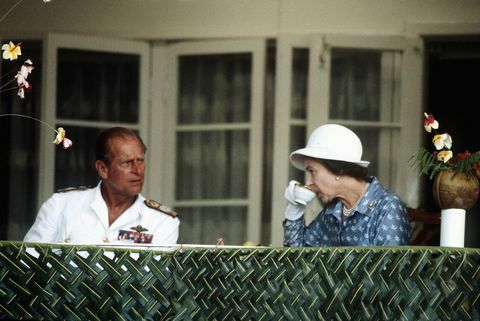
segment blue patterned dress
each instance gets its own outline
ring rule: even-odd
[[[335,200],[328,204],[309,226],[305,226],[304,217],[294,221],[284,220],[284,246],[392,246],[408,244],[412,233],[412,228],[403,203],[398,196],[381,185],[375,176],[367,179],[370,184],[363,198],[353,214],[342,221],[342,202]]]

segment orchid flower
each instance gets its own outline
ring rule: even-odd
[[[23,64],[13,79],[0,86],[0,93],[8,90],[17,89],[18,87],[18,96],[23,99],[25,96],[25,90],[31,89],[31,85],[27,80],[28,76],[34,68],[31,60],[27,59]],[[0,117],[21,117],[33,120],[43,124],[53,130],[57,134],[56,139],[52,142],[58,145],[63,142],[64,149],[71,147],[73,143],[70,139],[66,138],[66,134],[64,129],[60,127],[56,129],[51,126],[47,123],[37,118],[26,115],[13,113],[9,113],[5,114],[0,114]],[[15,44],[11,41],[7,44],[3,44],[1,48],[3,51],[2,58],[11,61],[18,59],[18,56],[22,55],[21,47],[21,43]],[[17,0],[0,18],[0,23],[20,4],[23,0]],[[17,82],[17,86],[6,88],[8,86],[13,82],[15,82],[15,78]],[[43,0],[44,4],[49,2],[52,0]]]
[[[29,83],[26,79],[26,78],[21,75],[17,74],[15,77],[17,80],[18,87],[23,88],[29,88],[30,84]]]
[[[0,86],[0,93],[3,92],[14,89],[19,89],[18,96],[24,99],[25,89],[31,89],[31,84],[27,80],[28,75],[31,73],[34,68],[31,60],[27,59],[23,64],[20,69],[17,73],[11,80]],[[16,80],[17,85],[9,88],[5,88]]]
[[[452,140],[451,136],[447,133],[443,133],[445,134],[439,134],[434,136],[432,140],[432,141],[438,151],[444,148],[449,149],[451,148],[452,144]]]
[[[73,145],[73,143],[70,139],[66,138],[66,134],[65,130],[61,127],[60,127],[56,130],[57,135],[55,139],[52,143],[56,144],[57,145],[63,142],[63,146],[65,150]]]
[[[18,87],[23,88],[29,88],[30,86],[29,82],[26,79],[26,78],[19,74],[18,73],[15,77],[17,80]]]
[[[18,56],[22,54],[21,51],[20,43],[16,45],[10,41],[9,44],[3,44],[2,48],[0,49],[4,50],[3,55],[3,59],[15,60],[19,57]]]
[[[447,133],[437,134],[439,124],[431,114],[423,113],[424,117],[423,123],[424,129],[428,132],[435,132],[432,141],[435,147],[435,151],[433,153],[422,147],[419,151],[410,158],[409,163],[419,169],[420,173],[428,175],[431,179],[438,173],[445,170],[455,171],[455,175],[461,173],[468,175],[472,175],[480,177],[480,151],[471,154],[468,150],[462,153],[457,153],[455,156],[451,149],[452,147],[452,137]]]
[[[453,152],[449,150],[441,150],[437,155],[437,159],[446,163],[453,157]]]
[[[434,129],[438,129],[439,127],[439,123],[434,119],[433,115],[425,113],[424,114],[425,119],[424,122],[424,127],[427,132],[431,132],[432,128]]]
[[[73,143],[70,139],[66,138],[65,138],[63,142],[63,145],[64,149],[67,149],[73,145]]]
[[[24,88],[29,89],[31,86],[27,80],[26,80],[28,76],[32,71],[34,67],[32,61],[29,59],[25,61],[20,70],[15,76],[19,89],[18,94],[23,100],[24,96],[24,92],[25,92]]]
[[[27,59],[22,66],[18,74],[25,78],[29,77],[28,76],[32,71],[34,69],[32,61],[29,59]]]
[[[63,142],[63,146],[65,150],[66,149],[72,146],[73,142],[69,139],[66,137],[66,133],[65,131],[61,126],[57,129],[54,128],[47,123],[37,118],[26,115],[13,113],[8,113],[10,114],[0,114],[0,117],[21,117],[33,120],[38,122],[46,126],[52,130],[57,134],[55,139],[52,143],[56,144],[57,145]]]
[[[26,98],[25,97],[25,91],[23,87],[19,88],[17,95],[22,99]]]

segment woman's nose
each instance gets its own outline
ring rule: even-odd
[[[305,181],[305,185],[312,185],[313,183],[312,179],[311,179],[310,175],[307,174],[306,177]]]

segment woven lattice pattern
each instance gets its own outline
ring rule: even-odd
[[[19,242],[0,242],[0,319],[97,320],[414,320],[479,320],[480,302],[480,249],[421,248],[417,247],[377,248],[233,248],[130,249],[107,247],[27,244]]]

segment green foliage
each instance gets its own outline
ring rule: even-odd
[[[427,175],[431,180],[439,172],[446,170],[453,171],[453,176],[462,173],[468,176],[476,176],[480,178],[480,151],[473,153],[467,151],[463,153],[455,153],[451,150],[452,140],[448,133],[438,134],[435,130],[439,128],[439,124],[431,114],[424,113],[424,127],[426,131],[430,133],[433,129],[435,135],[432,141],[438,151],[434,153],[432,153],[422,147],[419,151],[410,157],[409,163],[414,169],[418,170],[420,175]]]
[[[429,151],[422,147],[419,151],[410,158],[409,162],[412,167],[416,170],[418,170],[420,175],[427,175],[431,179],[440,171],[444,170],[449,169],[448,163],[444,163],[440,161]]]
[[[462,173],[469,175],[475,175],[474,171],[476,166],[480,161],[480,151],[473,153],[463,159],[458,158],[458,155],[445,163],[442,161],[437,159],[435,155],[422,147],[422,148],[408,160],[410,164],[414,169],[419,171],[419,175],[427,175],[431,180],[439,172],[445,170],[453,170],[455,174]]]
[[[468,174],[475,175],[474,171],[477,165],[479,164],[480,160],[480,151],[471,154],[466,158],[462,160],[458,160],[457,163],[456,170],[455,168],[456,173],[464,173]]]

